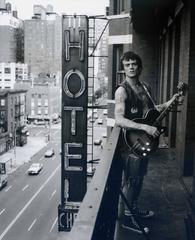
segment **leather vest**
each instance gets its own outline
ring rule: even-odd
[[[122,87],[126,90],[127,94],[127,98],[125,102],[125,117],[130,120],[137,118],[142,118],[144,114],[143,108],[147,110],[151,108],[154,108],[154,104],[148,95],[148,94],[145,89],[145,88],[149,89],[148,88],[145,84],[146,83],[142,83],[143,87],[144,94],[145,96],[145,100],[140,99],[136,94],[131,87],[127,82],[126,80],[119,85]]]

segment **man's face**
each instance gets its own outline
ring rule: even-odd
[[[139,75],[141,71],[141,69],[139,68],[136,60],[133,60],[129,59],[131,60],[126,61],[128,60],[123,60],[123,62],[125,74],[127,77],[131,77],[130,78],[139,76]]]

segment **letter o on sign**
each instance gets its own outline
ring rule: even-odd
[[[65,93],[71,98],[76,98],[80,97],[83,93],[85,89],[85,79],[83,75],[79,70],[75,69],[72,69],[70,70],[65,74],[64,79],[64,84],[63,88]],[[69,87],[69,83],[70,77],[74,74],[75,74],[79,77],[81,84],[80,88],[78,92],[74,94],[70,91]]]

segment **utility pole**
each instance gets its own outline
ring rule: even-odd
[[[49,115],[49,144],[51,141],[51,115]]]
[[[15,121],[14,128],[14,153],[15,167],[17,163],[16,162],[16,123]]]

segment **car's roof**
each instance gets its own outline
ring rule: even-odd
[[[41,165],[40,163],[34,163],[30,166],[33,167]]]

